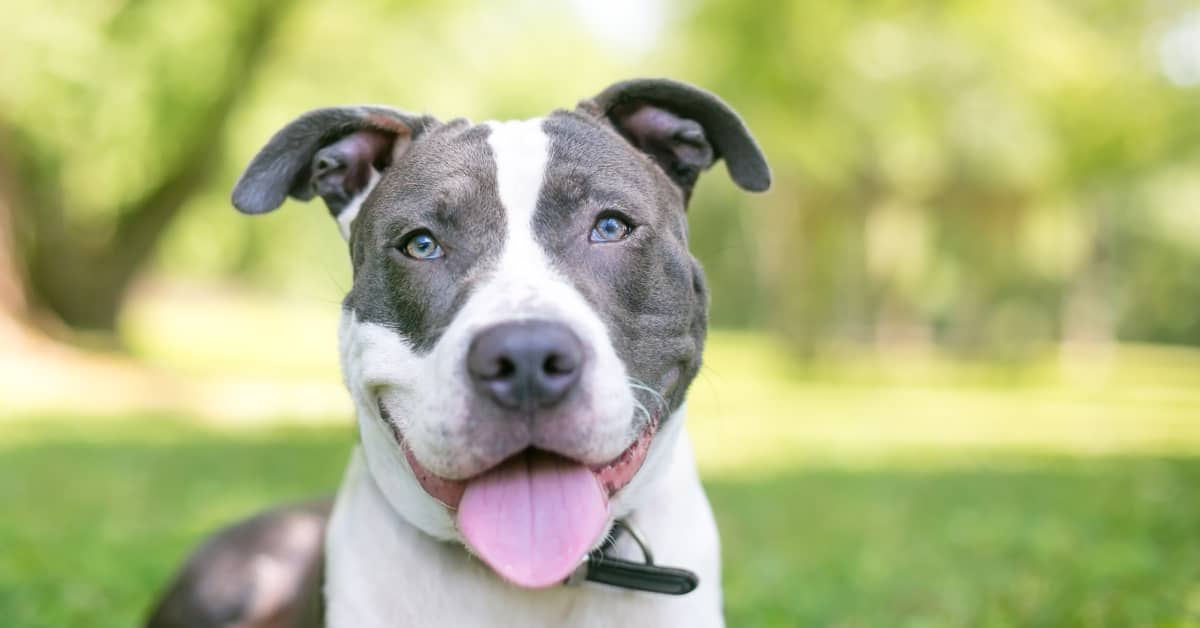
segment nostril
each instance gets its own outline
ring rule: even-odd
[[[576,370],[577,366],[574,360],[566,356],[558,354],[549,354],[543,363],[542,369],[545,374],[552,376],[557,376],[570,375]]]
[[[513,377],[516,373],[516,366],[512,360],[507,357],[503,356],[497,360],[495,373],[491,377],[491,379],[507,379]]]
[[[517,366],[508,356],[502,355],[498,355],[489,360],[483,360],[471,365],[471,372],[473,376],[483,381],[492,382],[498,382],[511,379],[517,374]]]

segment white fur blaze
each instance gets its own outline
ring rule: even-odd
[[[350,201],[347,205],[336,217],[339,230],[345,240],[349,241],[352,230],[352,226],[360,211],[362,204],[379,182],[381,177],[378,171],[371,167],[371,172],[369,180],[364,190]]]
[[[533,239],[532,221],[545,172],[548,155],[548,138],[541,129],[542,119],[488,124],[491,130],[488,140],[495,162],[498,193],[506,214],[507,222],[505,257],[514,256],[515,260],[535,264],[541,263],[538,247]]]
[[[580,384],[590,395],[589,407],[595,418],[585,457],[591,462],[601,462],[618,456],[629,443],[634,400],[624,365],[616,354],[604,324],[593,308],[567,280],[554,270],[534,233],[534,219],[548,161],[549,140],[542,127],[543,119],[489,124],[492,132],[488,139],[495,159],[499,195],[506,214],[507,227],[503,251],[495,273],[469,302],[458,318],[489,324],[520,319],[545,319],[563,323],[576,332],[595,358],[585,370]]]

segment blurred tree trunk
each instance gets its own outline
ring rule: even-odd
[[[1088,226],[1089,246],[1081,266],[1065,287],[1065,306],[1062,311],[1061,338],[1065,344],[1074,349],[1087,349],[1102,356],[1116,341],[1116,317],[1113,290],[1113,228],[1109,198],[1093,201],[1092,224]]]
[[[258,2],[242,27],[230,38],[234,54],[220,85],[184,136],[163,140],[180,146],[178,162],[170,165],[156,181],[149,182],[143,194],[119,209],[115,223],[96,224],[68,220],[68,204],[59,190],[60,170],[59,156],[49,154],[19,130],[0,121],[0,253],[0,310],[10,318],[29,320],[45,330],[61,327],[113,337],[119,312],[134,279],[152,257],[161,236],[186,203],[214,173],[222,153],[228,119],[263,62],[267,48],[292,0]]]
[[[23,318],[26,311],[23,284],[18,266],[15,235],[12,230],[12,209],[8,201],[10,195],[6,192],[11,188],[10,173],[4,163],[0,161],[0,338],[4,333],[5,329]]]

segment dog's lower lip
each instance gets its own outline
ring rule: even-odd
[[[630,482],[644,460],[651,441],[658,427],[658,419],[652,419],[643,429],[636,439],[617,457],[606,463],[589,467],[610,496]],[[471,478],[456,480],[444,478],[428,470],[416,459],[399,431],[383,410],[383,417],[390,427],[394,437],[401,448],[410,467],[424,490],[448,508],[456,509],[468,484],[473,478],[488,472],[490,468],[480,472]],[[499,462],[495,467],[517,456],[527,455],[533,448],[527,448]]]

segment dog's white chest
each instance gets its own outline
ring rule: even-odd
[[[636,519],[662,563],[682,565],[700,574],[701,586],[689,595],[677,597],[621,590],[589,584],[540,590],[522,589],[506,583],[464,551],[460,544],[437,542],[401,520],[377,488],[359,450],[354,451],[327,533],[326,598],[328,628],[393,628],[397,626],[485,626],[530,628],[539,626],[608,627],[674,626],[719,627],[724,625],[721,610],[719,551],[715,524],[697,477],[686,434],[681,433],[665,470],[654,486],[644,487],[653,506],[637,513]]]

